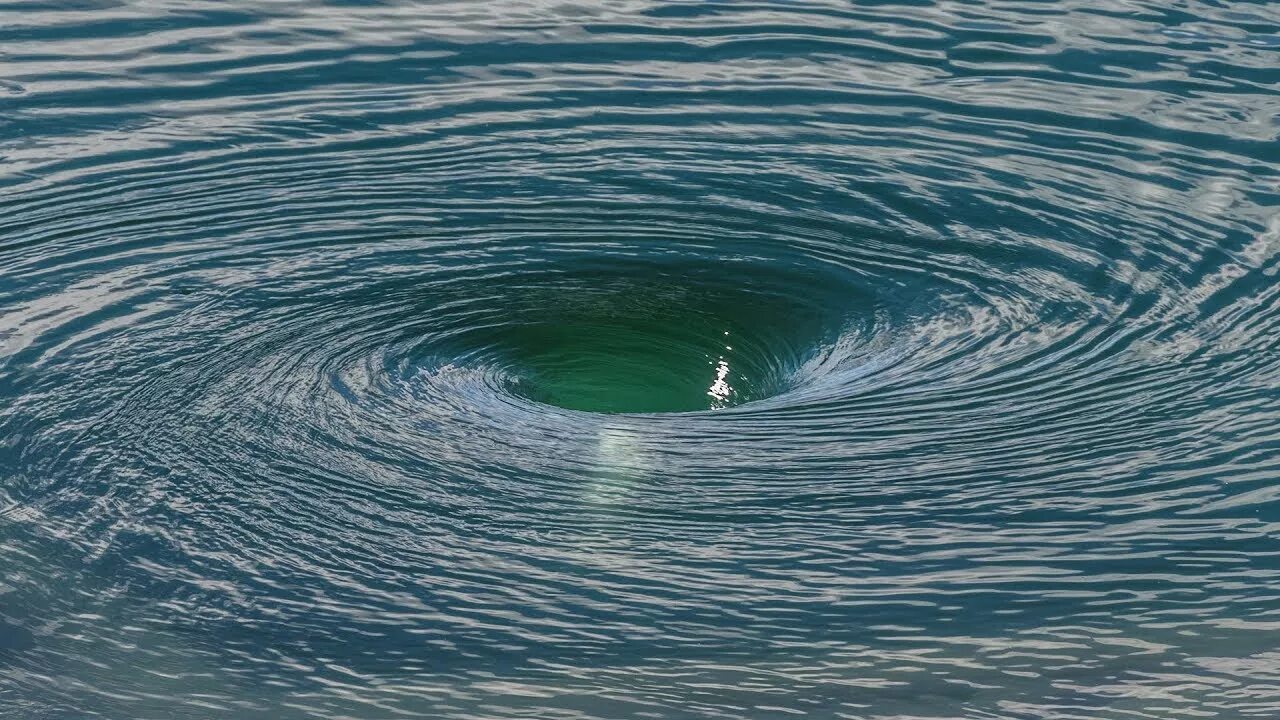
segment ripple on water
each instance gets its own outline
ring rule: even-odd
[[[1242,2],[760,3],[622,1],[591,4],[148,2],[0,3],[0,407],[0,718],[623,717],[1071,718],[1270,717],[1280,712],[1276,673],[1278,328],[1277,15],[1270,6]]]

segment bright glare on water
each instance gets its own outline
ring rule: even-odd
[[[0,720],[320,720],[467,719],[1233,720],[1280,719],[1280,3],[1257,0],[606,0],[600,1],[0,0]]]

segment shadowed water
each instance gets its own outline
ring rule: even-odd
[[[1280,9],[1270,2],[1106,0],[790,2],[10,2],[0,0],[0,719],[760,718],[1079,720],[1277,717],[1280,707]]]

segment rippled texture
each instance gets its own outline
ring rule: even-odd
[[[1143,0],[499,3],[2,1],[0,19],[0,717],[28,719],[734,718],[989,719],[1275,718],[1280,715],[1280,170],[1280,10],[1271,2]]]

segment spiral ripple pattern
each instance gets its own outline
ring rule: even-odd
[[[0,719],[760,718],[947,719],[1277,718],[1280,709],[1280,9],[1244,0],[785,1],[355,2],[105,0],[65,3],[3,0],[0,24]]]

